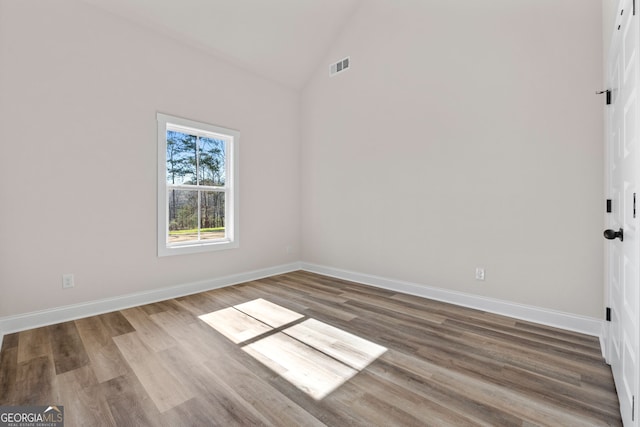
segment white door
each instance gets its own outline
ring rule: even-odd
[[[608,84],[611,90],[611,104],[607,108],[607,148],[607,181],[608,198],[612,200],[611,213],[607,214],[607,226],[606,237],[611,239],[607,244],[607,288],[611,317],[606,344],[607,360],[611,365],[620,402],[621,413],[625,426],[638,426],[638,377],[640,373],[638,356],[640,279],[638,274],[640,261],[638,218],[640,214],[640,196],[637,183],[640,160],[638,146],[638,126],[640,122],[638,104],[638,84],[640,35],[638,31],[638,16],[634,14],[633,0],[621,0],[614,29],[611,50],[607,63]]]

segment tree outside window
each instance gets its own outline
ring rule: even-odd
[[[237,243],[237,225],[229,213],[237,213],[233,205],[235,185],[233,186],[235,168],[232,161],[233,153],[239,134],[235,131],[158,114],[159,151],[165,176],[159,192],[159,199],[164,199],[159,207],[164,209],[164,214],[159,214],[159,254],[167,254],[165,248],[174,253],[185,252],[169,250],[209,244],[211,249],[218,249],[230,243]],[[160,217],[164,215],[164,222]]]

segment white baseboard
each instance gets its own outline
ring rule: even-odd
[[[0,349],[2,344],[2,338],[6,334],[77,319],[151,303],[233,285],[298,270],[300,269],[300,263],[293,263],[213,279],[131,294],[79,304],[69,305],[41,311],[0,318]]]
[[[408,294],[468,307],[598,337],[602,344],[604,324],[602,320],[495,299],[371,275],[308,263],[300,262],[267,268],[218,278],[100,300],[0,318],[0,349],[2,344],[2,338],[6,334],[114,311],[197,293],[298,270],[303,270],[329,276]]]
[[[381,277],[303,262],[300,266],[303,270],[337,278],[356,282],[403,293],[454,304],[524,320],[598,337],[602,343],[603,331],[603,320],[547,309],[469,294],[428,286]]]

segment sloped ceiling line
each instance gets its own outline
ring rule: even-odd
[[[295,89],[302,88],[353,14],[361,0],[179,0],[81,0],[87,3],[145,27],[153,29],[180,41],[205,50],[231,63],[273,80],[285,86]]]

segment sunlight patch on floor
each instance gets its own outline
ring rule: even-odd
[[[343,330],[290,310],[261,298],[200,316],[198,317],[233,342],[240,345],[249,354],[316,400],[322,399],[358,373],[385,352],[386,348]]]
[[[238,310],[274,328],[280,327],[295,321],[304,317],[303,315],[280,306],[261,298],[234,306]]]
[[[320,400],[355,375],[357,371],[314,349],[282,333],[276,333],[244,347],[242,349],[291,383],[315,399]]]
[[[266,333],[270,332],[272,328],[265,324],[232,307],[207,314],[198,317],[204,321],[233,342],[237,344],[241,343]]]
[[[384,353],[388,349],[360,337],[314,319],[310,319],[286,329],[284,333],[328,355],[357,370],[362,370],[368,365]]]

